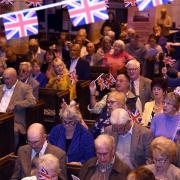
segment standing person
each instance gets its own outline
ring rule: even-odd
[[[115,154],[115,141],[113,137],[105,134],[101,134],[103,135],[99,135],[95,140],[96,156],[96,157],[91,159],[84,164],[80,171],[80,179],[83,180],[89,180],[87,179],[96,180],[94,179],[103,180],[126,180],[127,176],[130,171],[130,168],[119,159]]]
[[[36,123],[34,123],[28,128],[27,133],[27,143],[29,144],[20,147],[18,151],[18,157],[15,164],[14,172],[11,178],[13,180],[18,180],[24,177],[29,176],[30,176],[33,171],[35,170],[38,160],[42,156],[46,154],[52,154],[58,158],[60,165],[60,170],[59,168],[60,173],[60,177],[64,180],[66,180],[66,155],[64,151],[48,143],[47,139],[47,135],[44,128],[42,124]]]
[[[145,103],[149,101],[151,98],[151,80],[140,75],[141,70],[140,63],[136,60],[130,60],[126,65],[126,67],[127,73],[130,79],[130,89],[133,94],[139,97],[142,104],[142,108],[144,109],[144,107]]]
[[[158,17],[157,24],[158,25],[161,27],[161,31],[163,36],[168,37],[169,35],[169,31],[172,25],[172,21],[170,16],[168,16],[167,11],[165,8],[162,8],[161,10],[161,14],[159,19]]]

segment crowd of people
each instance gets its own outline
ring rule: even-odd
[[[169,40],[169,34],[170,20],[167,16],[166,12],[163,8],[161,18],[154,27],[146,45],[142,43],[135,29],[129,28],[124,24],[120,26],[114,19],[113,13],[109,13],[111,18],[103,24],[101,31],[102,35],[99,39],[99,43],[95,44],[87,39],[87,32],[82,27],[74,38],[69,39],[67,32],[61,32],[58,40],[55,44],[51,44],[45,50],[41,49],[40,41],[34,37],[29,40],[29,49],[27,53],[22,55],[17,55],[4,37],[0,37],[0,112],[14,112],[14,124],[15,148],[18,156],[16,160],[14,171],[11,180],[34,178],[39,179],[43,170],[50,180],[67,179],[67,164],[82,166],[78,177],[82,180],[114,180],[118,179],[127,180],[180,180],[180,95],[177,89],[180,84],[180,72],[179,65],[180,57],[174,60],[172,48],[166,46]],[[60,112],[61,124],[54,126],[48,135],[43,124],[35,123],[26,128],[25,109],[36,104],[39,97],[39,88],[50,88],[60,90],[69,90],[71,104],[63,103]],[[97,115],[96,121],[90,129],[87,125],[76,102],[77,95],[76,90],[78,80],[91,80],[89,87],[89,104],[87,108],[90,113]],[[95,79],[91,78],[91,66],[106,67],[116,80],[115,86],[110,89],[108,93],[98,92],[99,89]],[[27,144],[19,147],[19,141],[22,136],[27,138]]]

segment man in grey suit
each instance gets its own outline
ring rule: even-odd
[[[66,180],[66,155],[64,151],[57,147],[52,145],[47,142],[47,135],[44,128],[42,124],[37,123],[33,123],[28,129],[27,134],[27,143],[29,144],[20,147],[18,151],[18,157],[16,160],[14,171],[13,176],[12,174],[11,180],[18,180],[24,177],[32,175],[34,171],[35,173],[35,169],[38,165],[38,157],[39,157],[45,154],[52,154],[58,158],[60,163],[60,179]]]
[[[36,101],[32,93],[32,89],[30,86],[23,83],[17,79],[17,73],[15,69],[13,68],[6,68],[3,74],[4,85],[0,85],[0,112],[13,112],[15,117],[14,118],[15,146],[15,148],[18,143],[18,140],[19,134],[25,134],[26,132],[25,112],[25,108],[32,106],[36,104]]]
[[[151,157],[150,148],[150,144],[153,138],[153,136],[150,130],[132,121],[127,111],[121,108],[118,108],[113,111],[110,118],[111,125],[105,128],[105,133],[111,135],[115,138],[116,144],[116,152],[120,159],[125,163],[131,168],[133,169],[145,164],[152,159]]]
[[[27,62],[21,62],[19,66],[19,79],[23,82],[30,85],[31,86],[33,90],[33,94],[36,99],[38,99],[39,95],[39,82],[38,82],[34,79],[32,77],[32,68],[31,63]]]
[[[151,80],[140,75],[141,70],[139,61],[138,61],[134,59],[134,60],[129,61],[126,65],[126,67],[127,73],[130,79],[130,89],[132,93],[139,97],[142,104],[142,107],[143,109],[146,102],[151,100],[152,96],[151,95]]]

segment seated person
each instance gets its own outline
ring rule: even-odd
[[[39,97],[39,82],[38,82],[34,79],[32,77],[32,67],[30,62],[21,62],[19,66],[19,80],[20,80],[25,83],[31,86],[33,90],[33,94],[36,99],[40,98]]]
[[[179,128],[180,112],[179,114],[180,100],[180,96],[172,91],[165,96],[163,104],[163,113],[161,113],[153,117],[151,124],[151,128],[152,132],[155,137],[162,136],[166,137],[174,141],[177,141],[179,137],[178,138],[179,131],[178,126]]]
[[[40,62],[35,59],[32,61],[31,60],[32,70],[32,75],[33,79],[34,79],[39,82],[40,86],[41,87],[45,87],[47,83],[48,79],[47,81],[47,78],[45,74],[41,72],[40,67],[41,69],[41,65]]]
[[[145,167],[151,170],[154,174],[156,178],[157,179],[178,180],[180,177],[180,169],[172,164],[171,163],[176,153],[176,144],[172,141],[162,136],[154,139],[151,144],[151,147],[153,155],[154,164],[146,165]]]
[[[161,78],[155,78],[151,83],[151,89],[153,97],[154,100],[145,103],[144,111],[142,117],[142,122],[141,122],[143,126],[150,126],[152,118],[156,115],[163,112],[163,102],[165,93],[167,89],[167,85],[165,80]]]
[[[32,175],[34,172],[39,158],[46,154],[52,154],[57,157],[60,165],[59,169],[60,175],[60,177],[64,180],[66,180],[66,155],[64,151],[57,147],[50,144],[47,140],[47,135],[44,128],[42,124],[36,123],[34,123],[28,128],[27,133],[27,143],[29,144],[20,147],[18,151],[18,156],[16,160],[14,171],[13,175],[12,175],[11,179],[16,180],[18,180],[24,177]]]
[[[116,147],[115,141],[113,137],[105,134],[101,134],[103,135],[99,135],[95,140],[96,156],[97,157],[91,159],[84,164],[80,171],[80,179],[83,180],[93,179],[104,180],[126,180],[128,173],[130,172],[130,168],[119,159],[115,154],[115,145]]]
[[[3,84],[3,75],[4,71],[7,67],[7,65],[5,61],[6,60],[4,60],[0,58],[0,84]]]
[[[92,157],[96,156],[95,155],[94,145],[94,141],[93,137],[89,131],[80,123],[82,117],[80,112],[77,108],[76,106],[72,105],[68,106],[64,107],[66,108],[62,108],[61,112],[62,124],[60,124],[54,127],[51,131],[49,135],[49,141],[54,145],[66,151],[67,157],[67,162],[73,164],[81,164],[85,162]]]
[[[103,108],[102,112],[98,118],[97,118],[96,122],[92,127],[90,130],[93,135],[95,138],[99,135],[104,132],[105,127],[106,127],[112,124],[110,122],[110,117],[111,113],[114,109],[121,108],[125,108],[125,104],[126,98],[124,93],[116,91],[113,91],[109,93],[107,98],[105,107]]]
[[[151,142],[153,138],[152,134],[150,130],[132,121],[127,111],[121,108],[116,108],[111,114],[110,121],[112,125],[109,126],[105,128],[105,133],[111,135],[115,138],[116,149],[116,153],[121,160],[125,163],[132,169],[134,169],[140,166],[145,164],[149,161],[151,160],[150,145]]]
[[[3,76],[4,84],[0,86],[0,112],[13,112],[14,114],[14,125],[15,147],[16,149],[19,142],[19,135],[21,134],[25,135],[26,133],[26,128],[25,111],[27,107],[30,107],[36,104],[36,102],[35,98],[32,93],[32,88],[28,85],[24,83],[23,83],[17,79],[17,73],[15,69],[13,68],[8,68],[4,70]]]
[[[126,63],[130,60],[134,58],[125,51],[125,46],[124,42],[120,40],[116,40],[113,44],[113,48],[112,53],[108,53],[106,56],[107,60],[107,62],[103,62],[103,65],[106,66],[110,67],[110,70],[112,74],[116,77],[117,75],[117,71],[122,69],[125,68]]]
[[[143,167],[140,167],[137,169],[131,172],[130,173],[127,178],[127,180],[156,180],[154,174],[148,169],[142,166]]]
[[[59,58],[55,58],[52,63],[52,66],[53,70],[52,75],[48,82],[46,86],[47,88],[51,88],[59,90],[69,90],[70,92],[70,100],[74,99],[76,96],[76,84],[71,82],[69,75],[69,73],[63,61]]]
[[[35,171],[31,174],[33,175],[34,174],[35,176],[26,177],[21,180],[32,180],[47,179],[56,180],[60,180],[64,179],[60,177],[60,166],[58,158],[52,154],[46,154],[39,157],[36,167]]]

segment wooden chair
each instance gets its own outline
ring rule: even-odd
[[[93,126],[94,125],[96,121],[94,120],[85,119],[84,121],[90,130],[91,126],[92,128]]]

